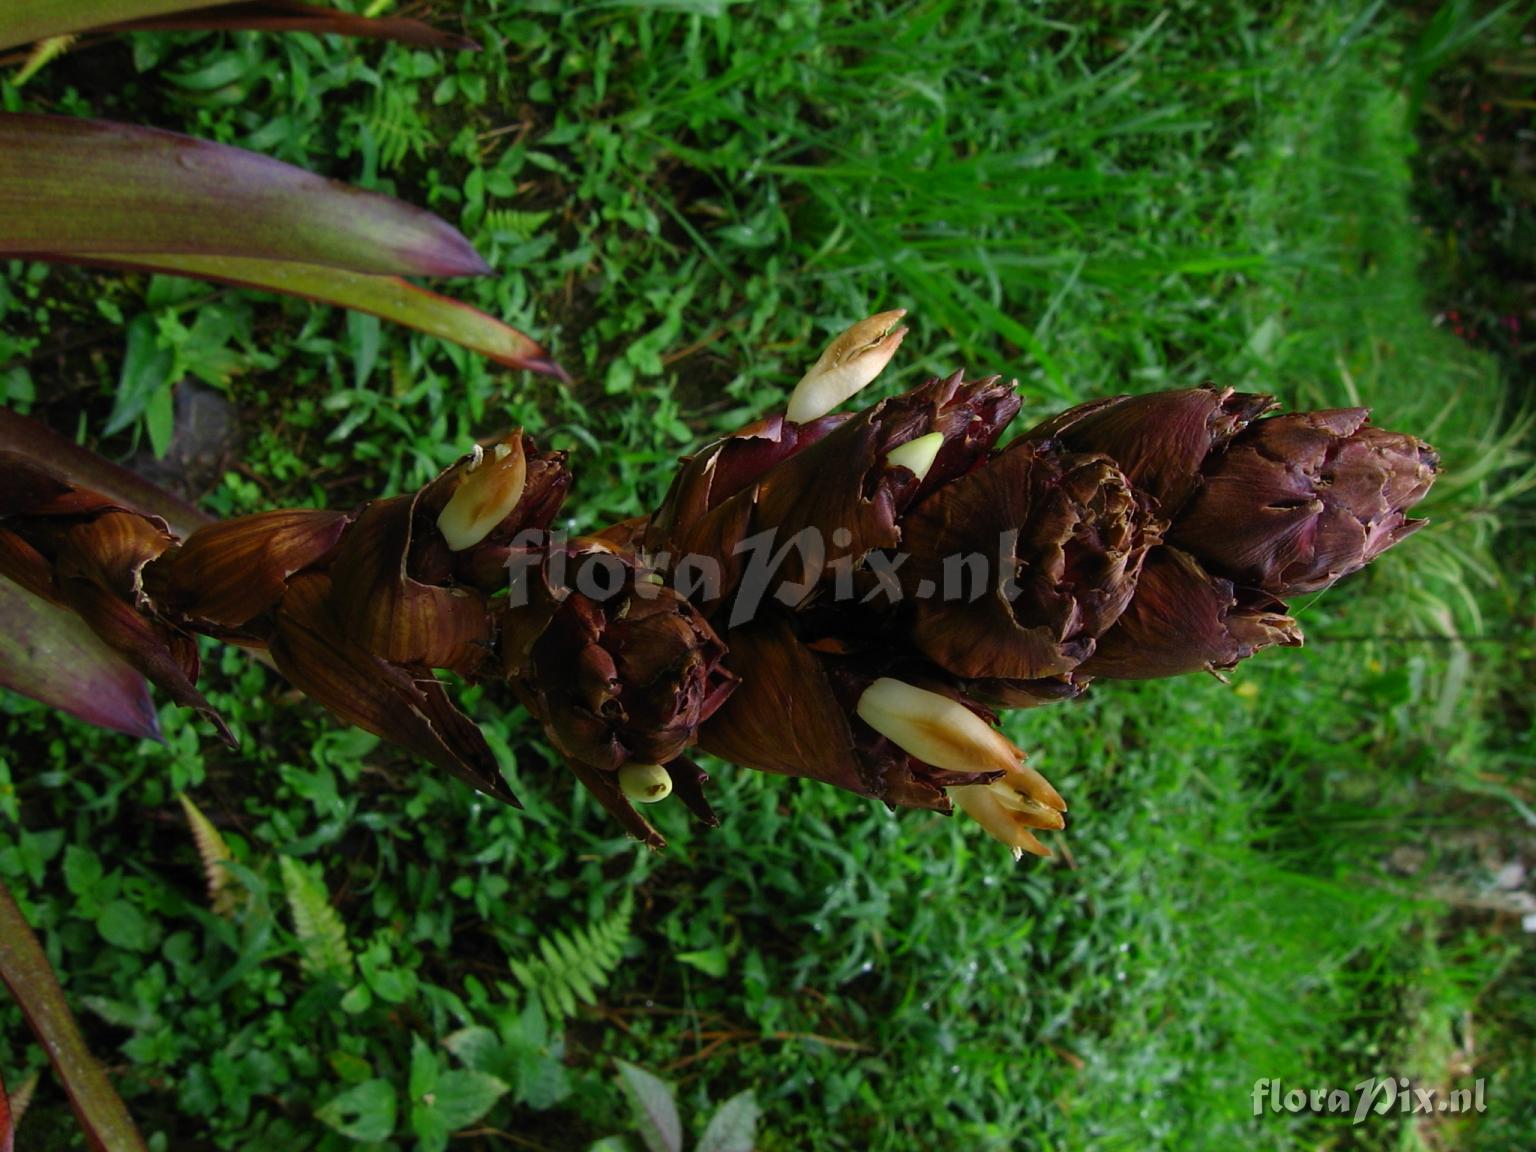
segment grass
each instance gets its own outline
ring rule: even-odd
[[[1217,380],[1307,405],[1370,403],[1384,425],[1428,434],[1446,455],[1431,528],[1345,587],[1300,606],[1310,647],[1260,657],[1232,679],[1101,687],[1087,703],[1015,715],[1009,728],[1073,804],[1069,863],[1017,868],[955,823],[714,766],[718,832],[660,813],[671,847],[658,857],[627,843],[561,771],[508,696],[476,688],[464,696],[504,756],[528,810],[505,812],[287,696],[277,677],[234,652],[209,653],[208,692],[244,743],[232,754],[167,706],[168,745],[129,745],[6,697],[0,741],[0,873],[21,895],[146,1132],[158,1148],[341,1149],[355,1144],[329,1127],[372,1117],[384,1148],[436,1147],[410,1083],[470,1066],[447,1038],[486,1027],[507,1095],[453,1147],[575,1149],[631,1128],[613,1064],[626,1059],[674,1080],[694,1135],[720,1100],[751,1087],[764,1110],[759,1149],[1499,1148],[1529,1143],[1528,949],[1483,907],[1529,820],[1530,718],[1514,704],[1530,672],[1529,588],[1509,525],[1528,514],[1532,459],[1491,361],[1431,325],[1418,280],[1422,240],[1409,213],[1411,133],[1399,26],[1379,4],[1076,4],[1059,16],[938,1],[839,8],[710,4],[462,6],[484,53],[451,57],[298,37],[140,36],[59,60],[4,105],[129,117],[247,146],[426,204],[463,227],[501,274],[461,291],[543,339],[579,379],[570,391],[503,373],[455,349],[362,319],[208,286],[11,264],[0,284],[0,384],[12,402],[91,436],[113,411],[126,324],[223,382],[243,440],[236,460],[201,498],[221,515],[292,503],[342,503],[421,483],[479,437],[520,422],[574,455],[573,523],[586,527],[648,509],[682,450],[775,405],[831,333],[877,306],[909,306],[916,326],[882,393],[959,365],[1019,376],[1030,416],[1092,395]],[[1254,1081],[1347,1086],[1376,1073],[1457,1087],[1487,1075],[1489,1113],[1472,1124],[1251,1113]],[[633,895],[624,951],[590,1006],[541,1022],[512,971],[558,931],[586,939]],[[344,925],[352,978],[316,973],[287,913],[281,858],[322,882]],[[230,841],[245,909],[233,924],[211,916],[175,791],[188,790]],[[21,1132],[29,1147],[77,1147],[60,1093],[45,1081]],[[0,1007],[0,1067],[42,1065],[8,1004]],[[349,1090],[359,1114],[325,1105]]]

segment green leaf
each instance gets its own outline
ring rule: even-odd
[[[690,965],[710,976],[720,978],[726,975],[729,965],[727,953],[723,946],[716,944],[707,949],[678,953],[674,956],[676,960]]]
[[[0,170],[0,219],[7,221],[0,249],[9,254],[69,260],[90,253],[211,255],[298,262],[382,275],[458,276],[487,274],[491,269],[455,228],[429,213],[383,195],[352,187],[244,150],[155,129],[77,118],[0,112],[0,152],[8,161]]]
[[[444,1046],[466,1066],[476,1071],[489,1071],[500,1067],[505,1055],[501,1039],[494,1031],[483,1026],[470,1026],[457,1030],[443,1039]]]
[[[189,824],[204,872],[210,904],[215,913],[226,918],[232,917],[237,907],[236,894],[229,884],[229,873],[225,865],[234,858],[230,848],[218,829],[184,792],[177,792],[177,797]]]
[[[0,688],[15,691],[68,713],[88,723],[139,738],[160,739],[159,724],[144,677],[109,648],[78,615],[35,596],[9,580],[0,577]]]
[[[131,20],[198,7],[211,7],[235,2],[232,0],[89,0],[25,0],[6,4],[0,12],[0,49],[47,38],[78,32],[121,21]]]
[[[397,1104],[393,1087],[385,1079],[372,1079],[343,1092],[316,1110],[315,1116],[339,1134],[361,1142],[377,1142],[388,1138],[396,1130]]]
[[[620,1084],[631,1105],[631,1112],[642,1139],[650,1152],[682,1152],[682,1128],[671,1086],[646,1070],[620,1059],[617,1063]]]
[[[363,313],[353,312],[347,316],[347,330],[353,344],[354,388],[363,389],[373,372],[378,356],[380,344],[380,328],[377,317]]]
[[[222,256],[130,253],[76,253],[69,261],[189,276],[291,295],[367,313],[463,346],[501,364],[566,379],[566,374],[535,341],[520,331],[471,306],[395,277],[371,275],[304,263]]]
[[[163,459],[171,446],[174,428],[174,412],[172,386],[168,383],[163,385],[151,395],[145,413],[145,426],[149,436],[151,449],[156,459]]]
[[[697,1147],[696,1152],[753,1152],[756,1144],[756,1132],[761,1113],[753,1092],[749,1089],[731,1097],[722,1104],[711,1119]]]
[[[50,1059],[95,1152],[148,1152],[120,1097],[86,1047],[57,980],[36,937],[4,885],[0,883],[0,979],[6,984]]]
[[[111,945],[139,952],[148,952],[156,944],[158,935],[153,924],[132,904],[124,900],[115,900],[104,907],[97,921],[97,927],[102,937]]]
[[[134,318],[128,326],[125,354],[113,409],[108,419],[104,434],[112,435],[130,426],[144,414],[156,393],[168,390],[174,357],[171,351],[160,346],[154,318],[146,313]]]
[[[72,844],[65,847],[63,870],[66,885],[72,894],[81,899],[93,898],[104,876],[104,869],[98,856],[87,848]]]
[[[430,1106],[441,1113],[450,1132],[465,1128],[481,1119],[510,1089],[506,1082],[492,1075],[476,1071],[454,1070],[440,1073]]]
[[[537,942],[538,956],[510,959],[509,966],[512,974],[528,991],[537,995],[550,1015],[560,1018],[575,1015],[578,999],[595,1004],[595,990],[603,986],[622,959],[632,913],[632,898],[627,891],[619,906],[606,916],[570,933],[557,930]]]
[[[416,993],[417,982],[414,972],[394,964],[392,953],[386,940],[377,937],[358,958],[358,964],[368,989],[387,1003],[403,1003]]]
[[[413,1101],[418,1101],[433,1091],[437,1084],[438,1072],[437,1056],[420,1036],[413,1036],[408,1088],[409,1094]]]
[[[419,1142],[417,1152],[445,1152],[451,1133],[444,1116],[434,1109],[418,1105],[413,1107],[411,1118],[411,1126]]]

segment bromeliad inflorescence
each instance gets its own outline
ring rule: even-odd
[[[346,511],[280,511],[209,525],[181,539],[134,499],[91,490],[19,450],[0,452],[0,576],[80,618],[119,657],[178,700],[219,719],[197,691],[196,632],[267,650],[283,675],[342,719],[395,741],[489,794],[516,803],[480,730],[454,705],[436,671],[509,684],[572,771],[633,836],[660,847],[661,837],[635,806],[673,795],[713,824],[694,747],[746,768],[822,781],[900,807],[964,811],[1016,853],[1050,854],[1036,834],[1064,828],[1064,799],[996,727],[997,711],[1075,698],[1095,679],[1141,679],[1228,668],[1263,648],[1303,641],[1285,600],[1329,587],[1423,525],[1405,514],[1429,490],[1439,461],[1420,440],[1370,427],[1364,408],[1274,416],[1272,398],[1211,386],[1083,403],[997,446],[1021,404],[1014,384],[953,374],[850,414],[832,411],[882,371],[905,335],[898,310],[871,317],[837,338],[796,387],[785,415],[760,420],[686,458],[654,513],[574,540],[550,529],[571,480],[565,458],[520,431],[473,453],[418,491]]]

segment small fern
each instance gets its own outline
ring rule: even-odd
[[[629,937],[633,903],[631,894],[626,892],[618,908],[582,928],[568,932],[556,930],[538,942],[537,955],[509,961],[512,974],[529,994],[537,995],[552,1018],[561,1019],[575,1015],[578,1001],[596,1004],[596,990],[605,985],[622,958],[624,947]]]
[[[382,171],[395,171],[409,156],[420,160],[437,141],[429,127],[422,121],[416,106],[414,90],[387,85],[376,91],[369,103],[366,125],[373,134],[378,146],[378,164]]]
[[[30,1105],[39,1081],[39,1074],[32,1070],[9,1095],[10,1122],[13,1129],[20,1125]],[[0,1083],[0,1098],[4,1097],[4,1085]]]
[[[485,218],[485,228],[490,232],[526,241],[536,235],[553,214],[548,211],[529,211],[509,209],[492,209],[487,211]]]
[[[77,39],[75,34],[47,37],[36,42],[23,65],[13,76],[12,82],[15,87],[20,88],[52,62],[68,52],[73,46]]]
[[[284,856],[280,858],[281,875],[295,931],[303,949],[303,968],[312,977],[330,977],[349,984],[355,973],[354,955],[346,940],[345,927],[339,915],[331,905],[329,894],[322,880],[303,864],[291,857]]]
[[[233,916],[238,906],[237,892],[229,886],[229,874],[224,865],[233,860],[233,855],[227,843],[214,825],[186,794],[178,792],[177,796],[189,824],[204,871],[210,905],[215,914],[227,919]]]

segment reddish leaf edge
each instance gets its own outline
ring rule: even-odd
[[[14,1122],[3,1078],[3,1069],[0,1069],[0,1152],[14,1152]]]
[[[104,33],[149,31],[244,30],[275,32],[304,32],[386,40],[421,47],[460,51],[480,51],[480,44],[470,37],[437,29],[422,21],[400,17],[363,17],[321,5],[268,0],[261,2],[236,3],[191,9],[178,13],[99,26],[91,30]]]
[[[146,259],[139,253],[28,253],[27,258],[47,262],[186,276],[247,289],[276,293],[373,315],[457,344],[507,367],[529,371],[571,384],[571,375],[529,336],[466,302],[421,287],[401,277],[359,273],[327,266],[302,264],[290,261],[159,255]],[[443,329],[414,323],[388,308],[347,301],[346,289],[377,292],[382,288],[434,308],[462,313],[526,349],[513,353],[495,350],[486,343],[460,340]],[[285,271],[300,279],[323,279],[337,286],[333,295],[278,285]],[[269,278],[256,274],[269,268],[272,274]],[[223,264],[225,271],[212,271],[214,264]]]
[[[15,692],[97,727],[133,738],[164,742],[146,678],[108,647],[76,613],[38,597],[4,576],[0,581],[0,689]]]
[[[5,983],[50,1059],[93,1152],[147,1152],[146,1145],[120,1096],[88,1049],[63,992],[38,939],[5,884],[0,881],[0,980]]]
[[[148,126],[84,117],[0,111],[0,152],[15,161],[0,168],[0,211],[11,223],[0,243],[9,257],[106,252],[152,258],[168,254],[294,261],[373,275],[449,277],[491,275],[494,269],[455,226],[433,213],[392,196],[329,177],[242,148]]]

